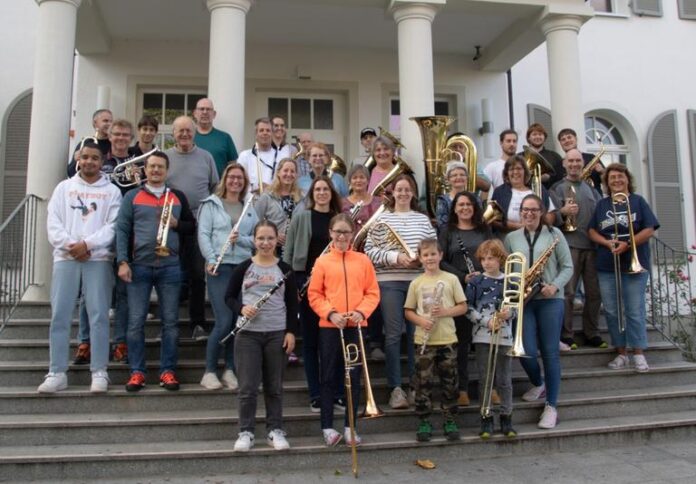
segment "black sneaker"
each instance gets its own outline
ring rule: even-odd
[[[417,436],[417,441],[422,442],[426,442],[431,440],[432,436],[432,425],[427,419],[423,419],[420,423],[417,431],[416,438]]]
[[[344,398],[338,398],[334,399],[334,410],[339,411],[345,411],[346,409],[346,402]]]
[[[490,438],[493,433],[494,426],[493,417],[492,416],[488,417],[481,417],[480,430],[479,434],[480,438],[485,439]]]
[[[460,434],[459,429],[456,423],[453,419],[448,419],[444,424],[444,434],[447,440],[451,441],[460,440]]]
[[[587,345],[595,348],[599,348],[603,349],[608,348],[608,344],[599,336],[594,336],[594,337],[587,339],[586,343]]]
[[[313,413],[320,413],[321,411],[320,399],[312,399],[310,403],[310,411]]]
[[[517,433],[512,426],[511,415],[500,415],[500,420],[501,432],[505,437],[512,438],[517,436]]]

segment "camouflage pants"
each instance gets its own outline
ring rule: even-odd
[[[441,398],[441,406],[445,420],[457,413],[458,381],[457,343],[446,345],[436,345],[426,346],[424,354],[420,355],[420,345],[416,347],[417,358],[414,378],[415,400],[416,412],[419,417],[426,418],[432,413],[432,390],[435,374],[439,375],[442,393]]]

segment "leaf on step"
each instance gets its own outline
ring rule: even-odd
[[[436,466],[431,460],[427,459],[419,459],[415,461],[415,464],[424,469],[429,470],[434,469]]]
[[[342,475],[342,471],[338,469],[335,469],[334,474],[335,475],[337,476]]]

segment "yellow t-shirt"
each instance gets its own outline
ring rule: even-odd
[[[450,308],[467,300],[462,287],[457,277],[451,273],[440,271],[437,275],[431,276],[424,274],[419,276],[410,283],[404,308],[415,310],[418,315],[428,318],[437,292],[441,292],[441,308]],[[453,317],[443,317],[436,320],[430,334],[428,345],[443,345],[457,342],[455,325]],[[416,326],[414,340],[415,345],[422,345],[425,332],[420,326]]]

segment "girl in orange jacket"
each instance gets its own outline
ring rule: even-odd
[[[354,223],[347,214],[338,214],[331,219],[329,226],[331,245],[330,251],[316,260],[308,290],[308,298],[311,308],[319,317],[319,345],[321,368],[320,376],[321,398],[321,426],[325,443],[329,446],[335,446],[341,439],[341,434],[333,429],[334,396],[340,388],[344,372],[343,352],[339,329],[354,328],[344,332],[345,343],[358,343],[358,326],[363,327],[367,326],[367,319],[376,308],[379,302],[379,289],[373,265],[366,255],[351,250],[351,241],[354,234]],[[357,408],[360,397],[360,379],[361,371],[351,370],[351,379],[353,411],[357,416]],[[346,412],[344,437],[347,444],[352,445]],[[360,443],[360,437],[355,433],[356,445]]]

